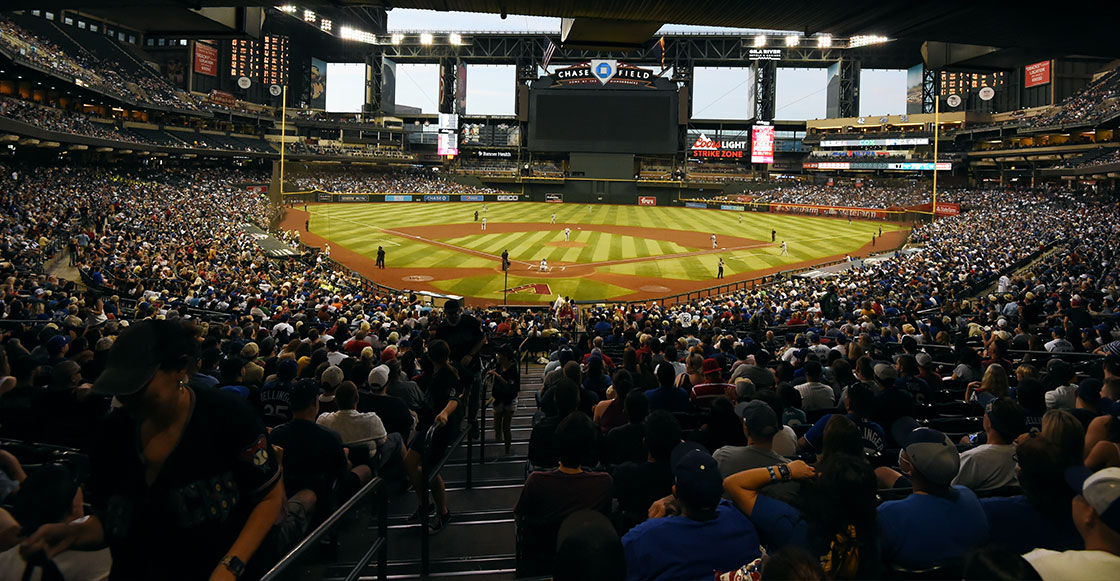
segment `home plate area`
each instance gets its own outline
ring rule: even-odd
[[[552,293],[548,284],[542,283],[535,283],[533,284],[528,284],[504,290],[503,292],[514,294],[521,293],[543,295],[551,295]]]

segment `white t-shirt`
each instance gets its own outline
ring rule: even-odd
[[[52,560],[66,581],[103,581],[108,579],[112,564],[111,554],[108,548],[90,551],[67,550],[55,556]],[[0,554],[0,579],[9,579],[16,580],[21,579],[26,567],[26,562],[20,554],[20,548],[18,545]],[[31,581],[40,581],[42,577],[42,570],[40,569],[30,577]]]
[[[960,468],[957,476],[951,484],[967,487],[975,491],[991,490],[1007,486],[1018,484],[1016,472],[1015,445],[1005,445],[983,444],[960,454]]]
[[[1077,386],[1072,384],[1058,387],[1045,393],[1044,398],[1047,409],[1074,409],[1076,406],[1076,392]]]
[[[1120,572],[1120,556],[1108,552],[1093,550],[1073,550],[1061,552],[1045,549],[1036,549],[1023,556],[1039,574],[1044,581],[1062,581],[1074,579],[1081,581],[1114,581]]]
[[[381,420],[375,412],[362,413],[355,410],[342,410],[323,414],[317,418],[316,423],[326,428],[333,430],[339,434],[344,444],[358,443],[367,444],[373,454],[378,444],[383,443],[387,436],[387,432]]]
[[[835,407],[835,393],[831,387],[822,383],[812,382],[808,382],[795,387],[802,397],[802,410],[807,411],[819,409],[827,409]]]
[[[776,433],[772,441],[772,448],[773,452],[787,458],[797,457],[797,437],[795,431],[789,426],[782,426],[782,429]]]

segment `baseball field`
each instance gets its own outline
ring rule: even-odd
[[[483,303],[501,303],[505,289],[510,304],[545,303],[561,294],[577,300],[645,300],[785,270],[895,247],[906,234],[908,227],[897,223],[775,214],[669,207],[510,202],[489,204],[453,202],[449,203],[365,203],[300,205],[289,211],[282,228],[300,230],[305,242],[318,246],[329,244],[333,258],[387,287],[462,295]],[[508,251],[511,264],[507,281],[501,268],[502,251]],[[386,269],[376,268],[375,262],[379,246],[385,250]],[[724,281],[716,280],[719,260],[724,261]]]

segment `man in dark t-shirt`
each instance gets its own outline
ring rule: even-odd
[[[364,413],[375,412],[382,421],[388,433],[396,433],[400,435],[403,442],[409,442],[414,422],[407,405],[398,398],[387,395],[385,389],[388,384],[389,368],[385,365],[380,365],[371,370],[368,379],[369,392],[361,394],[358,405],[358,411]]]
[[[321,508],[329,506],[330,493],[337,479],[344,474],[348,466],[347,460],[339,434],[315,423],[319,408],[318,402],[319,390],[313,381],[305,381],[293,388],[290,401],[294,419],[273,429],[269,434],[273,444],[283,449],[283,477],[286,493],[291,496],[305,489],[314,492],[317,500],[316,505]]]
[[[662,410],[651,413],[646,421],[645,444],[649,453],[647,461],[636,463],[630,462],[619,465],[611,473],[613,484],[612,495],[619,501],[613,519],[617,529],[623,534],[634,526],[646,520],[649,508],[655,501],[671,494],[674,478],[669,461],[672,450],[681,440],[680,424],[670,412]]]
[[[481,364],[478,355],[485,343],[485,334],[479,321],[472,316],[462,313],[462,306],[456,299],[446,301],[444,308],[445,319],[437,326],[436,338],[447,342],[450,352],[450,363],[458,372],[460,383],[465,387],[464,392],[468,394],[469,413],[473,413],[477,404],[469,395],[477,393],[477,385],[481,368]]]

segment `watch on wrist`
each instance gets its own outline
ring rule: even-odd
[[[221,564],[227,568],[236,577],[240,577],[245,569],[245,563],[236,556],[227,556],[221,560]]]

